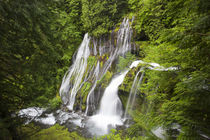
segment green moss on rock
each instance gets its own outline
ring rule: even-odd
[[[81,87],[81,91],[82,103],[85,103],[89,92],[92,84],[89,82],[85,82],[82,88]]]
[[[83,111],[84,111],[86,107],[86,103],[87,97],[92,85],[92,83],[91,83],[87,81],[87,83],[86,81],[80,90],[77,94],[76,97],[76,101],[78,102],[75,102],[74,107],[79,108],[80,105],[83,105],[81,106]]]
[[[72,132],[70,133],[67,128],[63,127],[65,126],[59,126],[61,125],[57,124],[51,127],[46,129],[42,129],[42,130],[38,132],[36,131],[29,137],[26,139],[33,140],[84,140],[86,139],[82,137],[76,132]],[[26,127],[25,130],[26,131],[27,131]],[[30,131],[32,131],[31,129]]]
[[[96,64],[97,60],[96,56],[89,56],[88,61],[87,59],[88,65],[89,66],[97,65]]]
[[[109,71],[107,71],[105,75],[100,79],[102,80],[99,80],[97,84],[101,84],[102,87],[105,88],[107,87],[113,75],[113,72]]]
[[[125,92],[129,93],[133,83],[133,81],[135,77],[136,69],[134,68],[132,69],[127,73],[123,82],[119,87],[119,90],[121,90]]]

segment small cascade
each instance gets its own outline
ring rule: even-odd
[[[97,82],[99,75],[100,68],[99,64],[99,60],[97,63],[97,64],[94,74],[96,76],[94,80],[93,79],[94,82],[92,87],[89,93],[88,94],[87,99],[86,103],[87,101],[86,108],[85,115],[86,117],[89,109],[89,105],[90,106],[94,109],[94,104],[93,106],[94,100],[94,93],[93,95],[94,91],[94,90],[97,84]]]
[[[94,50],[93,51],[95,57],[97,54],[97,40],[93,39],[93,44]]]
[[[125,54],[126,53],[131,50],[131,41],[132,33],[133,33],[132,29],[130,25],[129,19],[125,18],[124,19],[122,23],[121,22],[120,28],[117,33],[117,44],[115,45],[111,43],[111,40],[109,44],[110,48],[109,50],[110,52],[109,58],[105,63],[100,75],[101,75],[100,78],[104,75],[111,66],[114,60],[120,55],[124,56]],[[101,46],[101,44],[100,43],[99,48],[100,56],[105,52],[103,48],[106,46]],[[101,43],[101,40],[100,41]]]
[[[124,120],[128,119],[128,110],[133,108],[136,96],[136,95],[138,88],[142,81],[144,74],[144,72],[142,72],[144,68],[141,68],[137,73],[134,79],[130,92],[129,97],[127,102],[125,111],[124,116],[124,118],[123,116]],[[140,78],[138,78],[139,76],[139,74],[141,74]]]
[[[83,76],[86,70],[87,64],[87,60],[90,54],[89,46],[90,38],[87,33],[85,36],[77,52],[76,58],[73,64],[69,69],[65,75],[62,82],[60,89],[60,95],[62,99],[64,104],[66,104],[69,110],[73,110],[73,106],[75,101],[75,97],[79,89],[80,85],[80,84],[82,81]]]
[[[87,124],[91,132],[97,135],[101,135],[106,134],[109,132],[110,128],[115,128],[117,124],[118,125],[123,125],[123,121],[122,121],[121,117],[123,113],[122,104],[118,96],[118,88],[122,83],[126,75],[130,69],[137,66],[140,62],[141,61],[135,61],[130,65],[129,69],[126,70],[115,77],[112,80],[105,90],[105,91],[101,100],[99,110],[97,114],[93,116],[89,119]]]
[[[121,116],[122,114],[122,105],[120,100],[118,96],[118,88],[120,84],[122,84],[123,81],[126,74],[127,74],[128,70],[127,70],[123,72],[118,76],[114,77],[109,85],[105,90],[104,94],[101,100],[99,112],[98,114],[102,116]]]
[[[123,55],[131,49],[131,41],[132,33],[132,29],[130,28],[129,19],[124,18],[124,19],[120,27],[119,32],[118,30],[117,46],[122,46],[119,48],[122,48],[118,50],[118,54],[122,54]]]

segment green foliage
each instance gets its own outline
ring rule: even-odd
[[[156,62],[166,67],[175,66],[179,69],[176,71],[166,71],[164,72],[147,70],[146,75],[146,81],[141,88],[146,95],[146,98],[151,105],[148,115],[163,121],[161,121],[163,125],[168,127],[173,123],[178,123],[183,127],[182,132],[178,137],[178,139],[201,139],[201,136],[199,136],[198,131],[210,135],[209,129],[210,115],[208,109],[210,106],[209,102],[210,97],[209,92],[209,82],[210,76],[209,71],[210,63],[209,58],[210,44],[209,46],[210,39],[209,35],[210,27],[210,18],[209,14],[210,2],[207,0],[197,1],[199,0],[187,0],[189,1],[179,0],[174,1],[160,0],[155,1],[149,0],[143,0],[139,1],[135,0],[129,0],[129,4],[132,11],[136,16],[135,26],[136,32],[136,41],[146,41],[143,39],[147,38],[148,46],[141,47],[145,53],[145,57],[144,60],[148,62]],[[137,37],[139,36],[144,36],[145,38]]]
[[[112,129],[110,134],[105,135],[98,138],[96,139],[99,140],[103,140],[105,139],[110,140],[114,140],[112,139],[117,140],[121,140],[122,138],[120,131],[118,134],[117,131],[114,129]]]
[[[132,54],[130,52],[126,54],[125,57],[120,56],[119,59],[119,63],[118,61],[117,68],[118,72],[122,71],[123,70],[131,64],[133,60],[134,61],[136,58],[136,56]]]
[[[152,62],[156,62],[166,67],[175,66],[179,69],[175,71],[156,71],[146,70],[145,81],[140,90],[145,94],[148,106],[137,107],[138,112],[134,116],[134,120],[138,123],[129,130],[128,130],[133,139],[150,139],[147,137],[142,138],[138,136],[140,130],[148,132],[158,123],[168,128],[173,123],[177,123],[181,125],[182,132],[177,139],[200,139],[199,132],[210,135],[210,111],[209,113],[210,101],[209,87],[210,81],[210,54],[210,0],[155,0],[123,0],[119,1],[115,0],[68,0],[50,1],[44,0],[40,1],[34,0],[27,1],[15,0],[5,0],[0,2],[0,70],[0,119],[1,139],[5,139],[6,135],[14,139],[19,139],[21,134],[17,133],[18,127],[21,122],[18,118],[11,118],[11,114],[22,108],[29,106],[45,106],[50,104],[53,109],[60,105],[60,98],[55,96],[58,91],[61,79],[68,67],[74,53],[81,40],[82,35],[87,31],[93,36],[98,37],[107,33],[117,24],[124,14],[131,16],[135,14],[134,29],[135,36],[134,40],[140,48],[140,56],[145,57],[143,61]],[[64,139],[78,139],[77,134],[73,133],[69,134],[63,127],[56,125],[56,126],[40,131],[40,138],[46,139],[49,133],[52,139],[56,139],[62,135]],[[129,53],[125,58],[120,57],[117,67],[119,72],[129,65],[130,62],[136,59],[135,56]],[[120,90],[129,92],[135,73],[134,68],[126,78]],[[101,80],[97,82],[104,88],[108,85],[114,72],[108,71]],[[83,105],[85,102],[92,83],[86,82],[82,89]],[[129,138],[121,133],[114,132],[103,138],[112,139]],[[88,60],[88,67],[96,65],[97,57],[91,56]],[[108,58],[105,55],[101,57],[100,65],[103,66],[104,60]],[[32,137],[38,140],[38,135]],[[140,101],[136,103],[141,105]]]
[[[60,96],[57,96],[55,97],[51,100],[49,101],[50,105],[50,108],[54,110],[55,109],[59,108],[61,104],[62,103],[61,98]]]
[[[87,31],[93,36],[99,37],[101,35],[109,33],[109,30],[112,29],[115,24],[118,23],[119,20],[121,16],[126,10],[126,0],[121,1],[113,0],[89,0],[82,0],[82,14],[81,19],[83,23],[84,30]]]
[[[22,108],[25,108],[29,106],[47,106],[51,99],[51,105],[55,107],[60,102],[56,98],[53,99],[58,91],[61,79],[67,68],[63,66],[69,64],[72,56],[81,39],[81,31],[80,33],[78,22],[74,23],[72,19],[75,19],[76,13],[72,11],[68,12],[63,8],[64,4],[60,1],[45,1],[47,0],[39,1],[35,0],[27,1],[15,0],[17,1],[0,1],[0,41],[1,45],[0,52],[0,65],[1,69],[0,74],[0,117],[10,126],[8,129],[15,140],[17,139],[16,128],[19,122],[18,118],[11,119],[11,114]],[[79,7],[73,7],[79,10]]]
[[[145,136],[145,134],[141,133],[141,135],[132,136],[127,133],[127,131],[131,131],[134,130],[134,134],[136,132],[138,131],[139,133],[139,129],[136,131],[133,128],[135,127],[131,126],[132,127],[128,128],[129,129],[125,131],[123,130],[118,130],[118,131],[114,129],[110,130],[111,131],[110,133],[97,138],[97,140],[105,140],[103,139],[110,140],[123,140],[121,139],[126,140],[158,140],[158,138],[151,134],[152,135],[147,135]],[[143,134],[144,136],[142,136]]]
[[[75,132],[71,132],[71,134],[68,130],[68,129],[63,126],[61,126],[58,124],[55,125],[49,128],[40,130],[39,131],[35,130],[38,129],[34,126],[29,126],[31,127],[28,126],[22,127],[22,131],[27,134],[31,134],[27,137],[24,137],[30,140],[50,140],[48,139],[53,140],[75,140],[75,139],[79,140],[83,140],[86,139],[80,136]],[[33,129],[31,128],[33,127]]]
[[[137,69],[134,68],[130,70],[126,75],[123,82],[119,87],[119,89],[123,91],[128,93],[128,95],[130,91],[133,83],[134,77],[135,79],[136,71]]]
[[[5,140],[12,140],[12,137],[8,129],[8,124],[4,124],[6,123],[1,119],[0,120],[0,130],[1,134],[0,135],[0,139]]]

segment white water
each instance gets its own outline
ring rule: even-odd
[[[166,133],[164,129],[161,127],[157,127],[159,128],[152,129],[152,133],[162,140],[166,140],[165,133]]]
[[[114,46],[111,42],[112,41],[106,41],[109,42],[102,45],[102,39],[101,39],[98,41],[94,39],[93,40],[93,44],[94,56],[97,52],[97,43],[99,42],[98,46],[99,51],[98,52],[101,57],[104,53],[108,53],[109,54],[109,58],[100,69],[98,68],[99,66],[96,67],[97,71],[94,74],[95,79],[92,80],[93,82],[92,88],[88,94],[87,100],[86,107],[85,115],[88,115],[88,112],[91,110],[89,109],[94,110],[96,106],[95,107],[95,102],[94,91],[97,85],[97,80],[99,80],[105,75],[107,71],[111,66],[113,62],[113,61],[117,59],[119,55],[123,55],[130,50],[131,50],[131,41],[132,29],[130,26],[129,19],[126,19],[126,17],[123,21],[117,34],[117,43],[115,47]]]
[[[122,114],[122,105],[120,100],[118,96],[118,88],[120,84],[122,84],[123,81],[126,74],[127,74],[128,70],[126,70],[118,76],[114,77],[109,85],[105,90],[104,94],[101,100],[99,112],[98,114],[104,116],[121,116]]]
[[[54,118],[53,113],[49,114],[46,114],[46,117],[36,118],[35,121],[39,122],[46,125],[54,125],[56,123],[55,116]]]
[[[137,66],[140,62],[141,61],[134,61],[130,66],[128,70],[126,70],[115,77],[112,80],[105,90],[105,91],[100,103],[100,106],[99,110],[97,114],[89,118],[89,119],[87,124],[91,132],[92,133],[96,135],[103,135],[108,133],[111,128],[115,128],[118,125],[123,125],[123,122],[121,118],[123,113],[122,104],[118,96],[118,88],[122,83],[125,77],[129,70],[130,69]]]
[[[115,48],[116,49],[112,51],[112,47],[113,49],[112,43],[110,46],[111,50],[110,48],[110,54],[109,58],[104,65],[102,72],[102,76],[104,75],[111,66],[114,60],[120,55],[124,56],[125,54],[126,53],[131,50],[131,41],[132,33],[133,33],[132,29],[130,25],[129,19],[125,18],[124,19],[122,23],[121,23],[119,31],[117,33],[117,43]],[[101,45],[100,46],[101,48]]]
[[[131,110],[133,108],[135,101],[138,87],[138,85],[140,85],[142,81],[144,76],[144,71],[141,75],[141,76],[135,88],[133,90],[135,91],[132,91],[134,95],[133,94],[133,98],[131,102]]]
[[[131,50],[131,43],[132,29],[130,25],[129,19],[125,18],[124,19],[117,34],[117,44],[113,43],[114,41],[104,39],[106,38],[101,38],[98,40],[93,38],[92,40],[93,44],[91,47],[89,46],[90,42],[90,37],[88,37],[88,34],[85,35],[83,41],[80,46],[72,66],[69,69],[65,75],[62,82],[60,89],[60,95],[64,104],[68,107],[69,110],[73,110],[74,105],[76,96],[78,91],[81,89],[85,82],[90,81],[91,81],[92,84],[91,89],[88,95],[86,103],[86,109],[85,114],[87,115],[89,111],[93,111],[96,106],[95,101],[96,98],[93,96],[95,95],[94,91],[97,86],[97,80],[99,80],[105,75],[107,71],[111,66],[113,62],[117,59],[119,55],[123,55],[130,50]],[[108,60],[98,60],[98,63],[96,67],[94,66],[91,67],[87,66],[87,61],[90,55],[93,55],[98,57],[102,57],[105,53],[108,55]],[[101,66],[97,66],[101,63],[103,63],[103,65]]]
[[[125,18],[124,19],[122,23],[118,32],[117,43],[118,46],[122,46],[119,48],[122,48],[118,50],[118,53],[123,55],[131,49],[131,43],[132,29],[130,27],[129,19]]]
[[[148,68],[152,70],[163,71],[176,70],[179,68],[175,67],[170,67],[166,68],[162,66],[161,66],[157,63],[147,63],[151,66],[149,67]],[[145,62],[144,61],[144,63],[145,63]]]
[[[73,110],[73,106],[75,101],[75,97],[79,89],[84,74],[87,66],[87,60],[90,54],[89,45],[90,37],[89,39],[88,34],[86,34],[81,45],[80,46],[77,52],[76,58],[72,66],[71,66],[66,74],[63,79],[60,89],[60,95],[62,99],[64,104],[66,104],[69,110]]]
[[[143,68],[141,68],[137,73],[135,77],[130,91],[128,100],[126,105],[126,109],[124,115],[124,120],[128,119],[128,110],[133,108],[133,107],[135,100],[138,87],[140,85],[144,75],[145,74],[140,72],[144,71],[143,70]],[[141,74],[140,78],[138,80],[139,73],[142,73]]]
[[[99,64],[99,60],[97,63],[97,65],[95,71],[94,70],[95,79],[93,79],[94,83],[89,93],[88,94],[87,99],[85,115],[87,116],[88,111],[89,109],[89,105],[93,104],[94,102],[94,90],[96,86],[99,75],[100,68]],[[94,109],[94,105],[92,105],[93,107]],[[91,104],[90,102],[91,100]]]
[[[138,87],[141,83],[144,75],[144,72],[141,71],[143,71],[144,68],[143,68],[139,70],[136,75],[133,82],[132,87],[130,91],[128,100],[126,105],[126,109],[124,115],[124,120],[128,119],[128,113],[129,109],[132,109],[134,105],[135,100]],[[173,70],[177,70],[177,67],[172,67],[166,68],[162,66],[161,66],[157,63],[148,63],[141,60],[137,60],[139,61],[136,61],[136,63],[147,64],[151,65],[148,68],[152,70],[163,71]],[[141,75],[139,79],[138,80],[138,76],[140,72],[142,72]]]
[[[25,124],[28,124],[33,121],[39,122],[46,125],[54,125],[56,122],[55,118],[52,113],[50,114],[45,114],[45,117],[41,117],[41,116],[46,109],[45,108],[33,107],[28,107],[30,108],[23,109],[19,111],[18,116],[22,117],[27,118]]]

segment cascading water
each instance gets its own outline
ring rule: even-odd
[[[117,45],[122,47],[121,48],[121,49],[118,50],[118,54],[122,54],[123,55],[131,49],[131,41],[132,31],[130,27],[129,20],[129,19],[124,18],[123,22],[122,23],[118,32]]]
[[[111,50],[113,49],[110,49],[110,54],[109,58],[104,65],[102,72],[102,75],[104,75],[110,67],[115,59],[120,55],[123,55],[124,56],[126,52],[127,52],[131,50],[131,40],[132,34],[133,32],[131,27],[130,26],[129,19],[125,18],[124,19],[122,23],[118,32],[117,33],[117,43],[114,51]],[[113,48],[112,46],[115,46],[111,44],[110,46],[112,47],[109,48]]]
[[[76,58],[73,64],[65,75],[62,82],[60,89],[60,95],[65,105],[66,103],[69,110],[73,110],[73,106],[75,101],[75,97],[79,89],[80,85],[81,82],[87,66],[87,60],[90,54],[89,46],[90,38],[89,36],[88,38],[88,34],[85,34],[85,36],[82,43],[79,48],[77,52]]]
[[[97,86],[97,80],[99,80],[105,75],[107,71],[111,66],[113,62],[113,61],[117,59],[119,55],[124,55],[127,51],[131,50],[131,42],[132,30],[130,26],[129,19],[125,18],[122,23],[118,32],[117,33],[117,41],[115,45],[115,41],[111,40],[105,41],[105,39],[100,39],[98,40],[93,38],[91,41],[93,42],[91,47],[90,44],[90,37],[88,37],[88,34],[85,35],[82,43],[79,48],[77,52],[77,54],[72,66],[69,68],[68,72],[64,76],[60,90],[60,95],[64,104],[67,105],[67,106],[69,110],[73,110],[74,105],[76,96],[79,91],[88,80],[91,81],[91,89],[88,94],[86,104],[86,109],[85,114],[88,115],[89,110],[93,110],[95,107],[95,95],[94,91]],[[93,65],[92,67],[87,65],[89,56],[94,55],[95,58],[99,57],[103,57],[104,54],[108,55],[108,59],[106,60],[98,60],[98,64],[95,66]],[[103,66],[100,66],[101,61],[103,61]]]
[[[141,83],[144,75],[144,72],[142,72],[144,68],[141,68],[137,73],[134,79],[130,92],[128,100],[126,105],[126,109],[124,115],[124,120],[128,119],[128,110],[133,108],[135,100],[138,87]],[[141,74],[140,78],[138,79],[139,74]]]
[[[113,31],[111,34],[111,39],[101,38],[100,39],[90,38],[86,33],[78,50],[73,57],[73,65],[69,69],[65,75],[62,82],[60,89],[60,95],[64,105],[73,112],[68,112],[62,108],[51,114],[46,114],[47,117],[41,117],[41,113],[44,112],[44,109],[37,110],[32,108],[24,111],[24,109],[20,115],[29,114],[29,119],[33,120],[50,125],[54,125],[55,123],[66,124],[72,127],[72,126],[87,127],[90,132],[95,135],[100,135],[107,134],[111,128],[114,128],[118,125],[123,125],[124,121],[123,120],[128,118],[128,110],[133,107],[135,101],[135,97],[137,92],[137,88],[140,84],[144,75],[141,71],[137,72],[130,93],[127,106],[124,114],[122,104],[118,95],[118,88],[122,83],[125,77],[129,70],[136,66],[140,63],[148,64],[151,66],[147,67],[152,70],[164,71],[171,70],[175,70],[178,68],[174,67],[165,68],[156,63],[147,63],[140,60],[135,61],[131,64],[129,68],[119,74],[114,76],[109,84],[105,89],[101,88],[103,86],[97,84],[103,81],[103,77],[108,71],[112,73],[111,68],[112,70],[116,68],[113,63],[120,56],[124,56],[133,46],[131,45],[132,29],[129,24],[132,23],[133,19],[131,21],[125,17],[117,33]],[[101,97],[100,93],[104,93],[105,94]],[[83,90],[87,90],[87,92],[83,92]],[[93,116],[88,116],[93,114]],[[141,73],[141,76],[138,75]],[[84,116],[83,111],[85,114]]]
[[[113,62],[119,55],[123,55],[130,50],[131,50],[131,42],[132,30],[130,26],[129,19],[127,19],[125,18],[122,23],[118,32],[117,33],[117,43],[115,47],[113,46],[115,45],[111,43],[111,41],[107,41],[110,43],[105,44],[107,45],[102,45],[101,40],[101,38],[99,41],[93,39],[94,55],[96,51],[97,53],[96,47],[98,42],[99,42],[99,55],[101,56],[106,52],[108,51],[109,53],[109,58],[105,63],[99,72],[97,78],[93,83],[94,83],[88,95],[87,100],[85,115],[88,115],[88,112],[91,107],[89,106],[92,106],[92,108],[95,108],[94,96],[94,91],[96,87],[97,81],[98,80],[100,80],[111,66]],[[107,48],[109,49],[106,49]]]
[[[130,69],[137,66],[140,62],[141,61],[134,61],[130,66],[128,70],[126,70],[115,77],[112,80],[106,89],[100,103],[100,107],[98,113],[89,119],[87,124],[92,134],[101,135],[106,134],[108,133],[110,128],[116,127],[116,125],[123,125],[123,121],[122,121],[121,117],[123,113],[122,104],[118,96],[118,88],[122,83],[126,75]]]
[[[76,99],[80,99],[80,105],[78,100],[76,106],[79,105],[85,113],[85,117],[86,116],[96,113],[96,114],[88,119],[87,125],[91,124],[95,126],[93,127],[102,131],[98,133],[104,134],[108,133],[110,127],[114,127],[117,125],[123,125],[122,117],[123,113],[122,104],[118,96],[118,89],[119,85],[123,82],[124,78],[129,70],[129,69],[126,70],[112,79],[111,83],[109,85],[106,89],[101,99],[99,93],[96,93],[97,84],[103,77],[110,68],[115,60],[120,56],[124,56],[127,52],[131,50],[131,42],[132,30],[130,26],[129,19],[125,18],[122,23],[117,33],[117,38],[113,37],[111,40],[101,39],[97,39],[93,38],[92,41],[88,35],[88,34],[85,35],[83,41],[78,50],[73,64],[69,69],[65,76],[64,76],[60,90],[60,95],[62,99],[64,104],[68,107],[69,110],[73,110],[74,104]],[[88,91],[85,96],[81,97],[79,94],[77,97],[77,93],[82,91],[83,87],[87,81],[89,85],[91,85]],[[130,65],[130,69],[137,66],[139,63],[143,62],[139,60],[134,62]],[[90,65],[88,61],[94,58],[94,59],[99,58]],[[94,112],[99,104],[100,104],[99,112]],[[86,108],[84,109],[84,103],[86,103]],[[104,56],[108,58],[109,59],[104,59]],[[114,32],[110,35],[113,36]],[[101,123],[102,119],[104,123]],[[86,102],[83,100],[86,99]],[[100,99],[100,103],[98,103]],[[103,65],[100,64],[103,63]]]
[[[87,99],[86,103],[87,101],[85,114],[87,117],[88,110],[90,105],[91,106],[92,105],[94,109],[94,105],[90,104],[89,102],[91,101],[93,104],[94,100],[94,94],[93,93],[96,86],[99,74],[100,66],[99,67],[99,62],[97,62],[97,65],[95,70],[94,75],[96,75],[95,80],[94,78],[94,83],[87,97]]]

